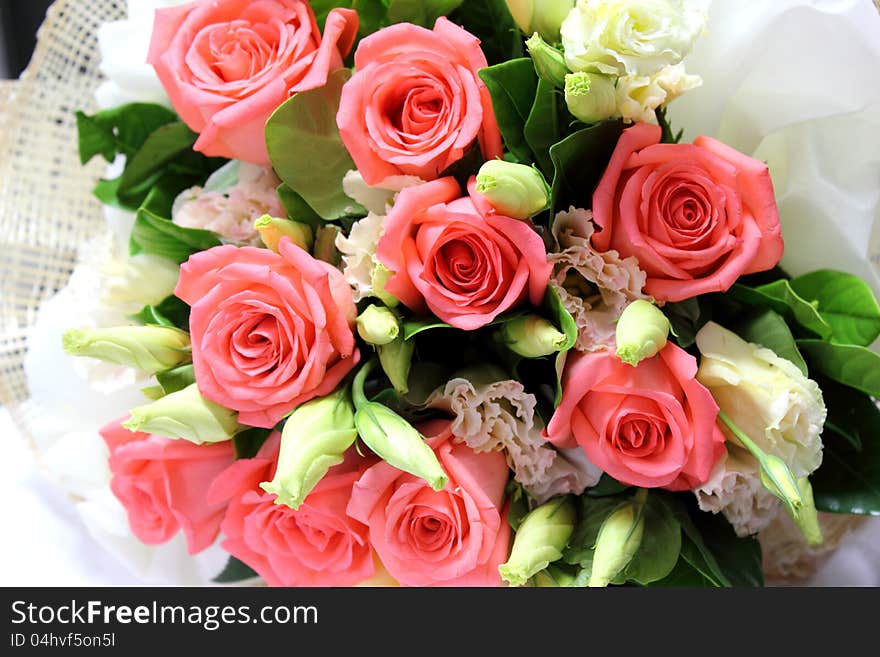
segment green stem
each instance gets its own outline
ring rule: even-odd
[[[718,414],[718,419],[722,421],[753,455],[757,456],[756,452],[763,454],[763,452],[754,441],[753,441],[739,428],[725,412],[719,409]]]

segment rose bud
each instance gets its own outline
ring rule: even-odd
[[[173,327],[157,326],[128,326],[122,327],[91,329],[70,329],[63,334],[63,347],[65,352],[72,355],[92,357],[124,366],[138,369],[151,374],[169,369],[187,361],[191,358],[189,334]]]
[[[414,340],[407,340],[400,334],[396,339],[389,343],[378,347],[377,351],[382,368],[395,390],[400,394],[408,393],[408,380],[415,343]]]
[[[601,525],[595,545],[591,573],[589,583],[589,587],[605,587],[628,565],[640,547],[644,529],[643,505],[648,490],[642,488],[634,502],[630,501],[623,503],[606,518]]]
[[[507,7],[515,22],[525,34],[532,34],[536,32],[547,41],[556,43],[560,40],[560,27],[575,4],[575,0],[506,0]]]
[[[287,419],[282,432],[277,468],[271,482],[264,482],[259,485],[265,492],[277,495],[275,502],[297,509],[330,468],[343,463],[345,451],[355,442],[357,435],[354,419],[354,410],[347,389],[343,387],[328,396],[312,400],[297,407]]]
[[[215,443],[230,440],[240,428],[235,412],[203,398],[195,383],[175,392],[171,393],[151,403],[132,409],[129,419],[123,423],[124,427],[133,432],[142,432],[169,438],[184,439],[196,444]]]
[[[578,72],[565,75],[564,91],[567,107],[573,116],[584,123],[595,123],[614,116],[617,112],[617,100],[614,82],[610,77],[597,73]]]
[[[530,578],[553,562],[559,560],[573,532],[576,518],[575,509],[570,497],[565,496],[553,499],[529,512],[525,517],[516,532],[513,547],[508,561],[499,567],[500,576],[512,586],[521,586]]]
[[[400,330],[398,319],[387,307],[371,304],[357,317],[357,329],[360,336],[368,343],[374,345],[386,345],[397,338]]]
[[[653,357],[665,347],[671,324],[666,316],[653,304],[644,300],[636,300],[625,308],[618,321],[616,328],[616,335],[617,355],[624,362],[635,367],[641,360]]]
[[[562,53],[557,49],[549,45],[537,32],[524,42],[532,58],[537,73],[540,78],[555,87],[563,88],[565,84],[565,77],[569,72]]]
[[[530,314],[508,321],[499,329],[497,333],[502,343],[515,353],[526,358],[536,358],[549,355],[559,351],[564,347],[567,340],[566,336],[555,327],[550,321],[534,314]]]
[[[550,189],[542,174],[535,167],[499,160],[490,160],[482,165],[476,177],[476,192],[484,196],[490,204],[499,214],[516,219],[526,219],[544,210],[549,203]]]
[[[278,254],[278,243],[282,237],[288,236],[294,244],[307,251],[311,250],[314,240],[314,232],[311,227],[306,224],[287,219],[277,218],[267,214],[260,217],[255,221],[254,226],[266,247]]]
[[[391,466],[425,480],[436,491],[443,490],[448,479],[434,452],[421,435],[410,423],[389,408],[379,403],[367,400],[363,392],[364,381],[375,363],[372,359],[358,373],[353,382],[353,398],[356,409],[355,422],[358,434],[370,449]]]
[[[803,477],[797,482],[803,504],[799,510],[793,515],[793,519],[803,534],[809,545],[814,546],[818,546],[822,544],[824,540],[819,522],[817,510],[815,504],[811,485],[807,477]]]

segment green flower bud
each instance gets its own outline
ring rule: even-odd
[[[133,432],[143,432],[175,439],[184,439],[197,444],[222,442],[231,439],[240,427],[237,421],[236,413],[202,397],[195,383],[179,391],[167,395],[149,404],[132,409],[130,418],[122,425]]]
[[[72,355],[91,357],[144,371],[151,374],[174,367],[189,360],[191,356],[190,347],[190,339],[188,333],[172,327],[158,326],[129,326],[122,327],[95,329],[72,329],[65,332],[62,339],[65,352]]]
[[[513,352],[526,358],[536,358],[552,354],[563,349],[567,341],[566,336],[555,327],[550,321],[534,314],[530,314],[505,322],[497,332],[500,340]]]
[[[543,570],[535,574],[534,579],[536,587],[570,587],[574,585],[575,580],[575,576],[569,572],[552,564]]]
[[[665,347],[670,327],[670,322],[662,312],[650,302],[643,300],[636,300],[626,307],[619,319],[616,328],[616,335],[617,355],[624,362],[636,367],[640,361],[654,356]]]
[[[400,303],[398,299],[385,291],[385,285],[394,274],[391,270],[387,269],[383,264],[378,262],[374,264],[371,274],[371,285],[374,295],[382,301],[388,308],[394,308]]]
[[[545,209],[549,203],[550,189],[543,176],[535,167],[501,160],[490,160],[482,165],[476,177],[476,191],[486,197],[489,202],[500,214],[517,219],[526,219]]]
[[[261,488],[268,493],[277,495],[275,502],[297,509],[330,468],[343,462],[345,451],[353,444],[357,437],[354,419],[354,410],[347,389],[342,388],[328,396],[310,401],[298,406],[288,418],[283,428],[277,469],[273,481],[261,483]]]
[[[380,403],[368,401],[364,394],[363,387],[367,376],[375,364],[374,359],[363,366],[355,377],[353,385],[353,399],[356,407],[355,423],[359,436],[369,448],[390,465],[423,479],[435,490],[443,490],[448,479],[434,452],[421,435],[410,423],[389,408]]]
[[[530,578],[553,562],[559,560],[573,532],[576,518],[575,508],[570,497],[565,496],[551,500],[529,512],[518,527],[509,559],[499,567],[500,576],[512,586],[521,586]]]
[[[277,253],[279,240],[285,236],[289,237],[294,244],[307,251],[311,249],[314,239],[314,232],[311,227],[306,224],[286,219],[272,217],[268,214],[258,218],[255,222],[254,227],[259,233],[262,240],[266,247]]]
[[[565,78],[569,71],[564,59],[563,53],[548,44],[538,33],[534,33],[525,43],[532,58],[538,76],[547,83],[559,88],[564,88]]]
[[[397,338],[400,330],[398,319],[387,307],[371,304],[357,317],[357,329],[360,336],[368,343],[374,345],[386,345]]]
[[[505,0],[511,15],[518,26],[525,34],[539,33],[546,41],[553,43],[560,41],[560,26],[575,5],[575,0]]]
[[[564,93],[567,106],[572,115],[579,120],[588,123],[595,123],[614,116],[617,111],[617,100],[614,82],[610,77],[598,73],[582,72],[578,72],[565,75]]]
[[[636,502],[625,502],[612,512],[603,522],[600,528],[594,550],[592,566],[589,583],[589,587],[605,587],[628,565],[640,547],[644,530],[643,504]]]
[[[795,522],[801,530],[809,545],[814,546],[819,546],[824,542],[824,538],[819,523],[817,510],[815,504],[811,485],[807,477],[803,477],[797,481],[798,487],[802,501],[802,505],[792,517]]]
[[[414,348],[415,344],[414,340],[407,340],[400,335],[390,343],[377,347],[381,367],[391,382],[395,390],[400,394],[406,394],[409,390],[408,382]]]

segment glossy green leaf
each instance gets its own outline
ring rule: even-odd
[[[233,437],[233,443],[236,459],[254,458],[271,433],[273,429],[257,428],[249,428],[237,433]]]
[[[190,151],[197,137],[184,123],[179,121],[162,126],[150,134],[142,146],[127,162],[118,184],[117,195],[124,201],[130,201],[139,196],[144,185],[150,185],[155,182],[155,178],[165,166],[182,153]]]
[[[880,354],[862,346],[833,344],[817,340],[797,340],[797,346],[806,358],[811,371],[821,373],[833,380],[880,399]]]
[[[583,495],[579,500],[579,519],[568,545],[563,554],[563,559],[566,563],[579,566],[587,571],[586,575],[587,581],[592,565],[594,547],[602,524],[609,514],[621,504],[622,498],[614,497],[591,498]]]
[[[606,473],[603,473],[597,485],[589,488],[583,492],[590,497],[601,497],[618,494],[628,489],[630,487],[614,479]]]
[[[482,69],[477,73],[487,87],[491,96],[494,113],[505,145],[516,159],[524,163],[533,161],[533,154],[525,138],[525,126],[535,99],[538,81],[531,58],[519,58]]]
[[[169,295],[158,304],[145,306],[137,313],[130,317],[139,324],[175,327],[188,331],[190,307],[174,295]]]
[[[704,576],[703,573],[693,566],[682,554],[679,559],[674,568],[666,577],[650,584],[653,587],[687,588],[702,587],[717,587],[717,584],[710,579]]]
[[[561,93],[552,84],[539,79],[533,103],[523,129],[525,139],[539,168],[545,176],[552,177],[554,170],[549,148],[560,140],[563,135],[563,130],[571,120],[571,116],[560,107]]]
[[[681,549],[681,527],[677,519],[667,506],[660,501],[656,495],[652,494],[648,498],[643,511],[645,524],[642,540],[638,550],[624,571],[626,579],[645,586],[668,576],[677,563]]]
[[[288,218],[292,220],[304,223],[316,228],[322,225],[324,221],[306,202],[302,197],[287,185],[283,183],[275,190],[278,197],[287,213]]]
[[[686,349],[694,344],[696,334],[701,326],[701,311],[699,302],[696,296],[679,302],[670,302],[663,305],[662,310],[670,322],[671,331],[679,346]]]
[[[169,394],[180,391],[196,382],[193,364],[187,364],[156,374],[157,381],[165,394]]]
[[[828,339],[831,335],[831,327],[819,313],[816,307],[798,295],[792,288],[788,280],[781,279],[771,283],[752,288],[742,284],[734,284],[728,292],[732,297],[747,304],[771,309],[788,319],[797,323],[824,339]]]
[[[779,356],[790,361],[798,367],[804,376],[808,375],[807,367],[798,349],[794,338],[785,320],[773,310],[765,309],[757,315],[746,319],[732,326],[731,329],[746,341],[758,344],[773,351]]]
[[[480,45],[490,65],[522,57],[524,53],[523,38],[508,9],[505,0],[464,0],[458,8],[449,15],[449,19],[480,39]]]
[[[822,317],[831,327],[833,340],[838,343],[868,346],[880,335],[880,307],[869,285],[860,278],[851,274],[830,270],[819,270],[790,280],[791,287],[799,296],[810,301],[818,302],[817,310]]]
[[[222,572],[215,577],[212,581],[216,583],[230,583],[257,578],[258,574],[251,568],[235,557],[230,556],[228,561]]]
[[[759,587],[764,585],[761,550],[760,545],[755,537],[741,538],[737,536],[729,522],[722,515],[703,512],[696,512],[689,515],[707,551],[713,555],[718,567],[732,586],[738,587],[743,586]]]
[[[577,340],[578,332],[576,323],[572,316],[564,307],[557,291],[553,286],[548,286],[545,295],[544,304],[557,328],[566,336],[566,342],[557,354],[555,362],[556,370],[556,391],[554,405],[558,406],[561,401],[562,393],[562,386],[561,379],[567,352],[573,347]]]
[[[93,115],[87,115],[81,111],[76,113],[78,137],[78,147],[81,164],[84,164],[99,154],[108,162],[112,162],[117,154],[123,154],[130,157],[138,151],[151,133],[160,127],[178,120],[177,115],[171,110],[161,105],[148,103],[132,103],[100,111]]]

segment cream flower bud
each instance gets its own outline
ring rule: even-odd
[[[517,530],[509,559],[499,567],[500,576],[512,586],[521,586],[530,578],[547,567],[550,563],[559,560],[573,532],[576,518],[575,508],[569,496],[554,499],[529,512],[525,517]]]
[[[575,4],[575,0],[505,0],[512,17],[521,30],[526,34],[538,33],[541,37],[550,42],[558,42],[560,37],[560,27]]]
[[[358,316],[356,322],[359,335],[368,343],[374,345],[386,345],[397,338],[400,330],[398,319],[387,307],[371,304]]]
[[[600,528],[595,545],[589,587],[605,587],[628,565],[640,547],[644,529],[643,503],[625,502],[611,513],[603,522]]]
[[[179,391],[167,395],[149,404],[132,409],[128,420],[124,422],[123,426],[133,432],[143,432],[174,439],[184,439],[197,444],[222,442],[231,439],[239,428],[236,413],[202,397],[195,383]]]
[[[476,177],[476,191],[484,196],[499,214],[518,219],[526,219],[544,210],[549,203],[550,189],[544,177],[535,167],[496,159],[485,162],[481,167]]]
[[[122,327],[91,329],[72,329],[65,332],[62,339],[65,352],[72,355],[90,357],[141,370],[151,374],[174,367],[191,359],[189,333],[171,327],[157,326],[128,326]]]
[[[617,356],[624,362],[636,367],[640,361],[654,356],[665,347],[671,325],[666,316],[653,304],[644,300],[636,300],[625,308],[618,321],[616,329]]]
[[[564,87],[565,77],[569,72],[562,53],[550,45],[536,32],[530,38],[526,40],[525,44],[533,61],[538,76],[546,82],[560,88]]]
[[[537,315],[529,314],[504,323],[498,331],[499,339],[513,352],[526,358],[536,358],[549,355],[559,351],[566,345],[566,336],[561,332],[549,321]]]
[[[408,381],[415,344],[414,340],[406,340],[402,335],[398,335],[396,339],[384,345],[380,345],[377,350],[381,366],[396,391],[400,394],[405,394],[409,391]]]
[[[263,215],[255,221],[254,226],[266,247],[277,253],[279,240],[285,236],[289,237],[294,244],[307,251],[311,249],[314,239],[314,232],[311,227],[306,224],[287,219],[277,218],[270,215]]]
[[[297,509],[330,468],[343,462],[345,451],[353,444],[357,437],[354,419],[354,409],[347,389],[342,388],[328,396],[310,401],[298,406],[288,418],[283,428],[277,468],[272,482],[260,483],[261,488],[268,493],[277,495],[275,502]]]
[[[584,72],[568,73],[565,78],[564,86],[565,98],[568,109],[575,118],[586,123],[595,123],[614,116],[617,110],[617,97],[613,79],[603,74]]]

